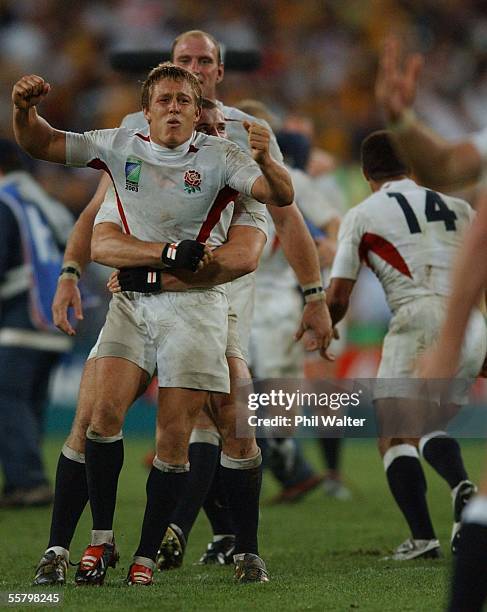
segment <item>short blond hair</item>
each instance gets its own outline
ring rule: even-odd
[[[189,71],[182,67],[176,66],[170,62],[164,62],[151,70],[142,85],[141,92],[141,102],[142,108],[147,109],[149,106],[153,87],[155,83],[161,80],[167,79],[175,81],[184,81],[188,82],[192,90],[195,103],[197,107],[201,107],[202,90],[198,79]]]

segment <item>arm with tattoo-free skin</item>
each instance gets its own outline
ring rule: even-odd
[[[381,56],[376,84],[376,98],[383,111],[389,127],[402,152],[407,159],[420,183],[434,189],[445,190],[461,186],[478,179],[482,169],[482,157],[473,143],[467,140],[454,143],[448,142],[416,118],[412,110],[423,59],[418,53],[407,57],[402,67],[401,62],[401,46],[398,38],[390,37],[386,42]]]
[[[340,278],[332,278],[327,293],[327,303],[332,321],[333,326],[336,326],[344,317],[348,309],[352,291],[355,284],[355,280]]]
[[[13,113],[13,124],[14,134],[17,142],[31,157],[64,164],[66,160],[66,139],[64,131],[56,130],[44,119],[37,114],[36,106],[49,94],[50,86],[43,78],[36,75],[29,75],[21,78],[14,86],[12,91]]]
[[[162,286],[165,291],[180,291],[195,287],[211,287],[232,281],[256,270],[260,257],[266,241],[266,235],[258,229],[247,226],[234,226],[229,229],[227,242],[220,247],[212,251],[213,259],[205,268],[195,273],[184,271],[162,272]]]
[[[321,271],[316,247],[300,212],[295,203],[283,210],[273,207],[268,209],[273,219],[277,235],[286,258],[302,287],[314,284],[321,285]],[[319,350],[322,357],[329,358],[326,351],[333,337],[333,330],[324,294],[322,299],[306,303],[303,312],[302,320],[295,336],[296,340],[300,340],[309,329],[312,333],[310,339],[307,333],[306,350]]]
[[[253,227],[236,225],[229,229],[228,240],[221,246],[212,251],[213,258],[206,267],[194,273],[182,270],[164,271],[161,276],[161,290],[178,292],[194,288],[208,288],[235,280],[235,279],[255,271],[266,240],[265,233]],[[107,284],[110,291],[114,293],[121,291],[117,272],[112,273]]]
[[[75,267],[80,275],[91,260],[91,240],[94,222],[96,216],[105,196],[106,191],[111,182],[107,175],[103,174],[93,197],[78,218],[68,240],[64,254],[63,267]],[[78,275],[62,273],[59,279],[52,305],[53,321],[60,330],[72,336],[76,333],[68,318],[68,309],[73,308],[75,318],[79,320],[83,319],[82,303],[78,286]]]

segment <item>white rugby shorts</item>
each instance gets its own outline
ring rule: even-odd
[[[225,354],[228,332],[228,304],[226,294],[218,290],[196,290],[184,292],[170,292],[154,294],[118,293],[111,300],[106,320],[99,337],[89,356],[98,358],[110,356],[125,358],[133,362],[151,375],[157,366],[158,387],[191,388],[225,393],[229,393],[229,375]]]
[[[251,335],[250,346],[251,366],[253,375],[258,378],[302,378],[304,374],[304,350],[302,342],[296,342],[293,337],[299,326],[303,308],[302,299],[297,289],[293,288],[286,290],[267,289],[259,287],[256,292],[255,309]]]
[[[411,380],[418,377],[416,367],[418,359],[423,352],[431,347],[436,340],[445,315],[445,298],[438,296],[419,298],[400,307],[393,316],[383,343],[381,360],[374,389],[374,398],[400,397],[409,398],[416,387]],[[487,342],[487,334],[485,320],[480,311],[475,310],[471,316],[463,345],[459,369],[456,376],[458,380],[453,386],[452,402],[461,405],[467,403],[469,390],[479,372],[486,354]]]

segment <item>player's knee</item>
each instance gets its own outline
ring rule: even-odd
[[[116,434],[122,429],[125,412],[116,404],[110,401],[101,401],[95,405],[94,412],[90,421],[89,428],[93,431],[102,436],[112,436]]]
[[[82,436],[78,435],[74,435],[72,431],[65,441],[64,447],[67,447],[77,453],[84,455],[85,451],[86,433],[86,429],[82,435]]]
[[[249,458],[255,456],[259,451],[255,438],[244,438],[240,439],[233,436],[222,440],[222,452],[226,455],[233,458],[240,459]]]
[[[187,437],[182,437],[170,439],[170,438],[164,436],[157,441],[156,448],[156,454],[159,459],[169,464],[184,464],[188,462],[188,449],[189,445]]]
[[[192,427],[188,425],[185,420],[177,420],[158,427],[156,446],[157,455],[161,460],[174,463],[184,463],[188,461],[188,457],[189,440],[191,435]]]

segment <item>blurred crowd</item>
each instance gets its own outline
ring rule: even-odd
[[[291,0],[129,0],[0,0],[0,137],[11,137],[11,86],[22,74],[37,73],[53,85],[41,113],[56,127],[78,131],[117,126],[124,115],[139,109],[140,75],[114,71],[110,63],[110,54],[117,51],[168,50],[175,35],[192,27],[209,31],[229,50],[258,50],[263,60],[257,72],[227,72],[220,89],[221,98],[231,105],[244,98],[257,98],[269,106],[281,127],[305,132],[321,150],[309,169],[312,174],[327,173],[333,177],[339,207],[346,209],[368,195],[356,166],[361,138],[382,125],[374,99],[374,85],[378,54],[386,34],[398,33],[408,50],[420,50],[426,57],[417,109],[429,125],[450,139],[483,127],[487,121],[487,11],[483,0],[307,0],[298,3]],[[88,169],[67,169],[37,162],[33,168],[42,185],[76,214],[86,205],[95,189],[99,174]],[[370,315],[384,319],[384,312],[375,305]],[[95,280],[95,293],[100,293],[101,282]],[[364,317],[364,309],[358,306],[357,313]]]
[[[138,108],[138,79],[114,72],[110,67],[109,54],[115,50],[169,50],[172,39],[183,30],[199,28],[210,32],[229,49],[258,49],[262,55],[262,66],[256,73],[228,72],[220,92],[227,103],[257,97],[272,108],[279,118],[290,113],[306,115],[313,120],[315,143],[337,156],[341,163],[356,159],[359,144],[364,135],[380,125],[373,94],[377,55],[384,37],[394,31],[413,48],[426,54],[426,64],[417,108],[431,126],[450,138],[483,127],[486,121],[484,109],[487,101],[487,11],[482,0],[310,0],[300,3],[289,0],[234,0],[230,2],[191,0],[80,0],[76,2],[61,0],[0,0],[0,136],[10,135],[10,92],[12,83],[23,73],[41,73],[54,87],[42,113],[56,126],[78,130],[115,126],[126,113]],[[84,205],[85,195],[77,181],[60,181],[50,189],[58,189],[75,209]]]

